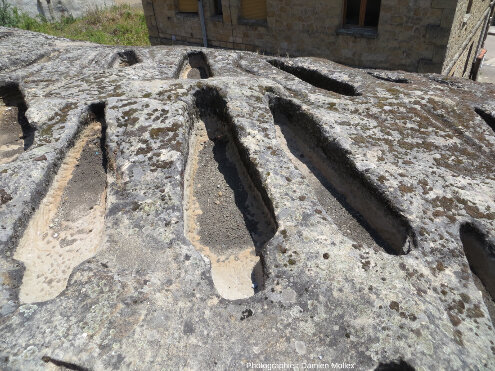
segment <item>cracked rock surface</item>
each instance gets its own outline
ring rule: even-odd
[[[371,370],[391,362],[405,362],[416,369],[495,369],[494,291],[495,247],[495,86],[441,76],[353,69],[319,58],[277,59],[244,52],[183,47],[123,48],[95,45],[0,27],[0,91],[19,88],[26,107],[24,124],[34,130],[34,140],[11,160],[0,163],[0,368],[4,370],[32,370],[69,367],[97,370],[144,369],[245,369],[248,362],[308,364],[355,363],[354,369]],[[187,185],[185,167],[193,161],[190,143],[202,111],[216,116],[229,131],[229,144],[238,150],[243,175],[251,180],[276,229],[264,244],[252,250],[262,264],[263,283],[249,297],[230,301],[219,294],[211,275],[212,262],[185,234]],[[26,265],[15,259],[17,247],[53,182],[64,159],[95,115],[104,115],[105,132],[103,137],[106,175],[106,202],[101,242],[92,256],[65,274],[70,275],[66,288],[55,298],[27,303],[20,299]],[[241,208],[246,196],[226,198],[222,187],[212,198],[212,207]],[[201,54],[201,64],[197,73],[182,73],[188,60]],[[294,136],[311,149],[289,152]],[[337,211],[319,203],[329,197],[340,205]],[[11,130],[2,122],[16,119],[11,114],[0,118],[1,130]],[[257,220],[254,212],[247,219],[246,228]],[[226,139],[211,135],[212,146]],[[293,137],[281,138],[290,128]],[[210,156],[218,162],[226,156]]]

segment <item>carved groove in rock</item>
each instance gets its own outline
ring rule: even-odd
[[[270,106],[276,127],[278,139],[282,147],[296,167],[303,173],[314,190],[318,200],[344,235],[357,242],[381,249],[390,254],[397,255],[407,254],[413,246],[415,241],[411,228],[405,218],[399,214],[381,194],[375,190],[373,185],[366,180],[347,156],[344,150],[334,142],[329,142],[325,137],[316,121],[295,104],[287,100],[279,98],[270,98]]]
[[[285,72],[289,73],[302,80],[318,88],[333,92],[347,96],[359,96],[361,95],[353,85],[327,76],[319,72],[319,71],[297,66],[292,66],[281,61],[277,60],[269,60],[268,63]]]
[[[411,366],[406,362],[402,360],[397,360],[399,361],[395,361],[386,363],[380,363],[375,370],[376,371],[415,371],[415,368]]]
[[[475,108],[475,112],[484,120],[491,129],[495,132],[495,117],[481,108]]]
[[[460,226],[460,238],[462,242],[464,251],[471,270],[473,274],[473,278],[477,287],[482,293],[483,299],[487,307],[493,323],[495,324],[495,304],[494,300],[495,296],[495,246],[489,242],[486,236],[477,227],[470,223],[466,223]]]
[[[210,260],[212,279],[219,294],[223,297],[231,300],[247,298],[263,289],[262,247],[272,238],[276,230],[276,224],[271,205],[266,199],[266,192],[260,186],[261,182],[238,139],[235,128],[227,112],[226,103],[216,90],[209,88],[196,92],[195,98],[199,116],[195,123],[190,136],[188,160],[185,179],[185,234],[197,249]]]
[[[75,364],[73,363],[67,362],[60,360],[47,356],[42,356],[42,361],[46,363],[51,363],[63,369],[65,369],[77,371],[89,371],[89,369]]]
[[[101,243],[104,230],[104,219],[106,207],[106,179],[107,157],[105,142],[106,125],[103,105],[95,105],[90,108],[91,113],[73,146],[69,149],[60,166],[45,197],[29,222],[16,250],[14,258],[23,262],[26,268],[20,290],[19,298],[22,303],[30,303],[50,300],[59,295],[65,288],[72,270],[82,262],[94,256]]]
[[[205,55],[203,52],[190,52],[187,56],[183,63],[181,70],[179,74],[179,78],[186,79],[206,79],[212,77],[211,69],[210,68]]]
[[[393,83],[406,84],[411,82],[407,79],[402,77],[397,76],[397,75],[392,73],[371,71],[366,73],[370,74],[369,75],[377,79]]]
[[[124,51],[120,52],[117,53],[112,60],[111,65],[113,68],[122,67],[128,67],[141,62],[140,58],[137,55],[134,50],[129,49]]]
[[[0,88],[0,164],[4,164],[15,160],[22,152],[27,150],[34,142],[35,129],[29,123],[25,115],[27,107],[22,94],[19,88],[16,84],[11,84]]]

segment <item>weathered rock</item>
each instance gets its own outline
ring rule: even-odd
[[[20,11],[26,13],[32,17],[39,16],[51,20],[58,20],[64,17],[81,17],[85,15],[90,11],[107,8],[115,5],[128,4],[134,7],[142,7],[140,0],[57,0],[38,0],[34,1],[30,0],[7,0],[6,2]]]
[[[0,28],[0,87],[19,86],[27,108],[25,125],[35,130],[33,143],[13,160],[0,165],[0,369],[39,369],[46,365],[84,369],[241,369],[251,362],[306,364],[354,363],[354,369],[371,369],[388,364],[426,369],[495,369],[495,340],[493,324],[492,278],[495,240],[495,134],[491,126],[495,109],[495,86],[439,76],[351,69],[325,60],[305,58],[291,60],[268,58],[251,53],[180,47],[120,48],[78,43],[23,31]],[[103,239],[94,256],[72,270],[67,286],[56,298],[33,303],[19,302],[25,267],[13,257],[30,220],[48,192],[65,157],[87,124],[102,116],[106,132],[102,137],[107,184]],[[248,299],[227,300],[217,293],[208,254],[199,247],[203,242],[227,259],[234,256],[230,244],[214,239],[222,220],[199,218],[199,240],[184,230],[210,201],[206,192],[197,190],[208,177],[185,168],[210,158],[218,162],[218,193],[211,191],[212,212],[221,206],[226,228],[246,228],[253,240],[252,253],[260,257],[265,278]],[[216,121],[206,124],[207,137],[195,128],[212,114]],[[272,224],[275,231],[258,237],[257,230]],[[244,232],[232,243],[252,245]],[[194,136],[202,138],[204,146],[193,152]],[[189,56],[205,53],[197,67]],[[65,192],[77,205],[77,193]],[[226,272],[227,282],[240,272]],[[255,199],[261,212],[251,211]]]

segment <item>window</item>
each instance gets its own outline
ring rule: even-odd
[[[266,20],[267,15],[266,4],[266,0],[241,0],[241,18],[249,20]]]
[[[381,0],[344,0],[344,19],[343,21],[344,27],[354,27],[377,28],[379,19]]]
[[[179,12],[186,13],[197,13],[198,11],[198,0],[178,0],[178,8]]]
[[[217,15],[223,15],[222,2],[221,0],[214,0],[214,14]]]
[[[470,14],[471,13],[471,9],[473,4],[473,0],[469,0],[468,3],[466,11],[466,14]]]

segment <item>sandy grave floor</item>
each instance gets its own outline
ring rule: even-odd
[[[93,122],[84,129],[73,147],[68,152],[48,192],[30,221],[15,254],[15,258],[23,262],[26,268],[20,292],[20,301],[26,303],[44,301],[54,298],[64,290],[72,270],[79,264],[95,255],[101,243],[103,235],[106,200],[106,175],[100,141],[101,127],[100,122]]]

